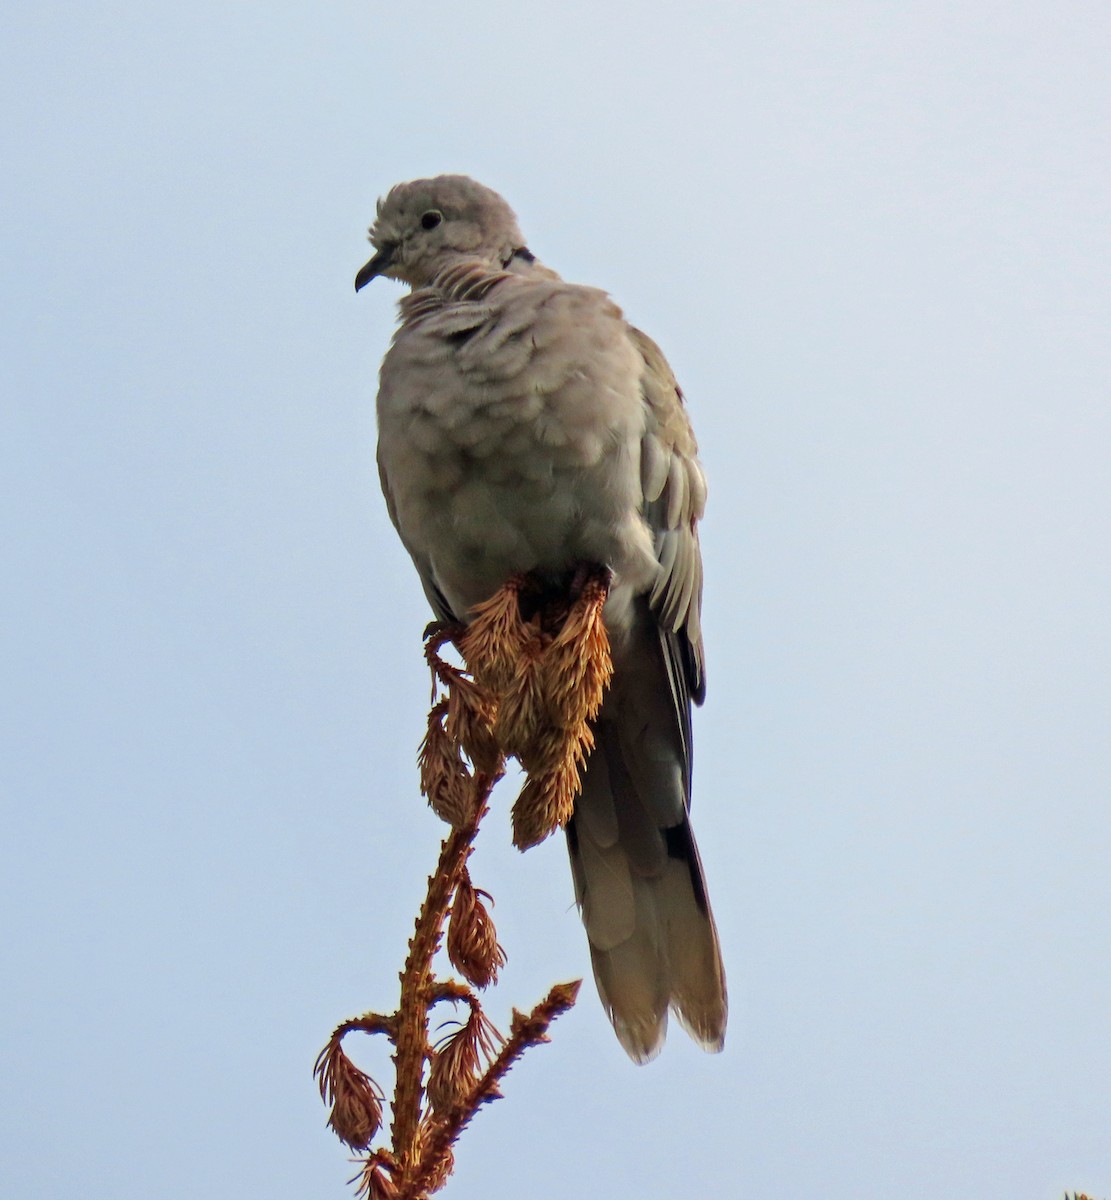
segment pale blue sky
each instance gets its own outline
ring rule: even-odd
[[[1111,1197],[1111,220],[1111,16],[1105,3],[567,4],[271,5],[16,5],[0,29],[4,397],[0,420],[4,975],[0,1194],[20,1200],[341,1197],[350,1168],[312,1088],[311,1062],[334,1022],[388,1004],[440,827],[416,794],[414,758],[428,695],[417,642],[428,615],[413,572],[386,519],[373,464],[373,394],[398,288],[351,289],[376,197],[400,178],[464,170],[506,194],[538,254],[571,279],[606,287],[663,346],[685,387],[712,487],[704,535],[710,697],[696,724],[695,819],[724,943],[734,1012],[725,1055],[704,1057],[678,1031],[650,1068],[628,1063],[590,990],[465,1137],[449,1197],[563,1197],[1058,1198],[1066,1188]],[[520,856],[509,847],[507,788],[489,819],[475,863],[510,957],[494,1018],[590,968],[560,843]]]

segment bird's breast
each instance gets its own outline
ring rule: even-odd
[[[650,585],[656,569],[650,534],[641,516],[640,445],[646,419],[639,386],[640,358],[625,336],[597,337],[597,319],[576,326],[573,307],[539,304],[522,329],[518,312],[511,330],[491,312],[473,314],[477,323],[469,331],[456,313],[446,334],[429,320],[413,331],[401,330],[383,364],[378,404],[380,461],[401,535],[415,557],[423,556],[453,609],[460,613],[488,596],[514,572],[536,569],[562,570],[581,561],[604,562],[639,590]]]

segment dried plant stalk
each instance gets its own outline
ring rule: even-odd
[[[475,800],[473,816],[462,828],[456,828],[443,844],[436,870],[429,878],[427,893],[417,920],[406,963],[401,975],[401,1004],[398,1011],[394,1061],[396,1077],[392,1126],[393,1152],[403,1173],[418,1158],[424,1066],[429,1054],[429,1009],[432,996],[432,959],[439,946],[450,900],[468,856],[494,782],[489,776],[480,775],[475,778]]]
[[[473,885],[467,863],[493,787],[503,773],[506,754],[517,756],[529,777],[513,809],[514,841],[523,848],[544,838],[569,818],[592,740],[589,723],[597,714],[612,668],[601,614],[609,581],[596,573],[572,605],[546,596],[525,577],[513,580],[476,612],[470,627],[430,626],[424,651],[433,676],[433,703],[419,757],[421,790],[438,816],[452,826],[428,883],[400,977],[400,1004],[393,1015],[369,1014],[338,1026],[315,1064],[321,1096],[331,1107],[329,1125],[348,1146],[367,1153],[356,1180],[358,1194],[372,1200],[424,1200],[450,1177],[457,1139],[482,1104],[499,1096],[502,1079],[527,1048],[547,1042],[550,1023],[574,1004],[580,983],[556,985],[528,1016],[515,1012],[507,1041],[490,1024],[473,989],[493,985],[505,960],[488,907],[489,895]],[[357,1031],[389,1038],[395,1072],[389,1147],[369,1148],[382,1124],[384,1092],[342,1051],[342,1038]],[[442,1001],[468,1005],[468,1017],[436,1046],[430,1040],[431,1009]],[[444,939],[448,911],[447,955],[468,983],[436,978],[431,964]],[[439,651],[452,641],[466,662],[466,670],[445,661]],[[521,596],[541,596],[528,622],[521,617]]]
[[[403,1193],[405,1200],[416,1200],[424,1194],[420,1189],[433,1172],[439,1154],[454,1143],[482,1104],[501,1096],[500,1083],[513,1065],[529,1047],[549,1042],[548,1030],[553,1020],[575,1004],[582,980],[553,986],[548,995],[527,1015],[515,1011],[511,1027],[511,1035],[485,1073],[475,1084],[465,1103],[459,1105],[450,1117],[440,1123],[428,1139],[424,1157],[414,1176],[411,1186],[413,1190]]]

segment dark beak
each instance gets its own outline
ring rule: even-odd
[[[355,287],[356,293],[373,279],[383,274],[390,266],[394,247],[386,246],[375,254],[373,258],[364,265],[358,272],[355,278]]]

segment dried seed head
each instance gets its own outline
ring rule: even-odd
[[[493,1057],[496,1042],[500,1037],[474,1000],[468,1020],[443,1041],[432,1057],[426,1089],[429,1104],[438,1116],[445,1117],[466,1101],[487,1061]]]
[[[594,718],[598,712],[613,670],[608,636],[602,620],[602,612],[608,591],[600,583],[593,581],[587,584],[545,657],[543,684],[554,722],[570,730]]]
[[[359,1185],[355,1194],[370,1200],[397,1200],[401,1193],[393,1178],[389,1167],[377,1154],[365,1160],[359,1179]]]
[[[418,754],[420,788],[436,815],[456,828],[463,827],[473,814],[475,795],[471,777],[460,756],[458,747],[444,728],[444,721],[449,711],[449,701],[440,701],[430,710],[427,731]]]
[[[494,732],[505,753],[521,757],[534,742],[538,734],[550,727],[545,690],[543,658],[548,639],[533,637],[521,647],[513,676],[500,702]]]
[[[532,693],[542,698],[541,716],[515,730],[517,741],[514,749],[529,777],[513,808],[514,844],[523,849],[536,844],[569,820],[579,791],[586,759],[595,742],[589,722],[596,716],[612,673],[612,661],[602,613],[609,585],[601,579],[589,579],[555,638],[538,659],[534,678],[527,678],[533,709],[541,708]]]
[[[453,899],[447,935],[447,951],[452,965],[474,986],[484,988],[496,981],[498,972],[506,960],[502,947],[498,944],[495,927],[482,897],[489,899],[488,894],[474,889],[468,872],[465,868]]]
[[[467,1034],[467,1026],[463,1024],[441,1047],[433,1056],[426,1087],[428,1102],[437,1115],[446,1116],[463,1103],[472,1088],[477,1075],[477,1057],[472,1043]]]
[[[538,777],[529,776],[512,808],[513,843],[520,850],[528,849],[544,840],[558,828],[564,826],[572,814],[576,794],[575,781],[565,772],[554,772]]]
[[[594,745],[594,735],[589,725],[584,724],[575,729],[563,729],[550,725],[545,726],[536,731],[531,743],[521,749],[520,762],[530,777],[536,779],[565,771],[576,763],[580,765]]]
[[[513,843],[519,850],[526,850],[538,844],[544,840],[569,818],[573,809],[574,796],[561,787],[562,777],[548,775],[538,778],[528,778],[513,806],[512,814]]]
[[[530,634],[521,618],[519,604],[520,578],[516,577],[509,581],[491,598],[471,610],[471,622],[459,641],[459,648],[475,680],[498,696],[506,690],[513,675],[521,648]]]
[[[428,1180],[427,1189],[428,1194],[434,1193],[442,1188],[454,1170],[455,1159],[453,1149],[449,1146],[444,1146],[434,1165]]]
[[[497,709],[496,702],[490,692],[459,674],[449,685],[446,728],[447,736],[460,745],[478,771],[496,775],[502,768],[502,753],[494,734],[494,722]]]
[[[333,1040],[323,1051],[317,1061],[315,1069],[322,1098],[331,1108],[328,1124],[345,1144],[358,1151],[367,1149],[382,1123],[382,1093],[373,1080],[353,1064],[344,1053],[338,1041]]]
[[[535,756],[522,760],[529,776],[513,806],[512,815],[514,845],[523,850],[539,843],[560,827],[565,826],[573,812],[575,799],[581,790],[582,774],[587,757],[594,744],[593,732],[588,725],[584,724],[577,729],[569,731],[549,731],[533,748]]]

